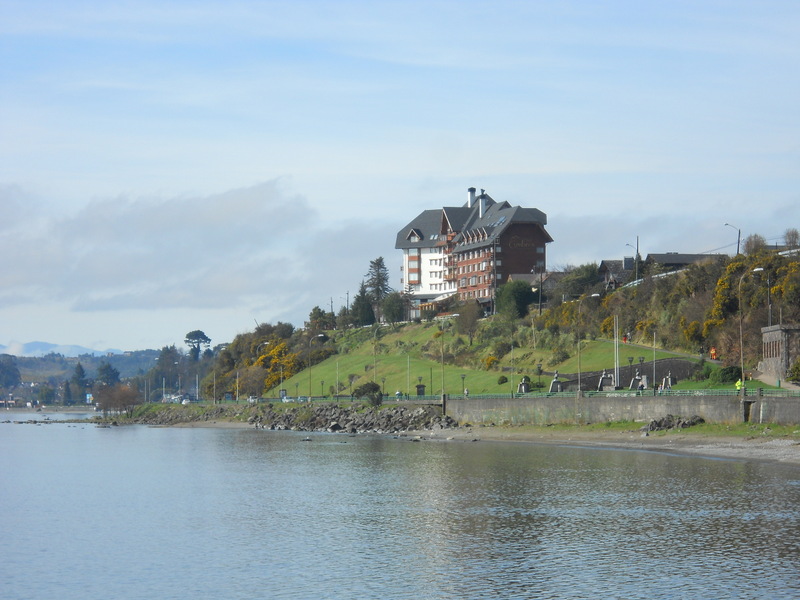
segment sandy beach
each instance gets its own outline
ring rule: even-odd
[[[540,428],[473,427],[462,429],[416,432],[410,432],[406,435],[425,439],[470,442],[503,442],[549,444],[589,447],[602,447],[649,451],[744,460],[773,461],[800,466],[800,440],[779,438],[761,437],[744,438],[694,434],[686,432],[653,432],[647,435],[638,430],[622,432],[618,431],[576,430],[569,431]]]

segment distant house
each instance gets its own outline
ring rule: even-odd
[[[618,288],[633,280],[635,269],[635,262],[633,257],[626,257],[621,260],[602,260],[598,268],[598,272],[606,290],[613,290]]]
[[[496,288],[507,281],[511,273],[537,273],[546,271],[546,244],[553,241],[545,229],[547,222],[546,215],[538,209],[512,206],[507,202],[497,202],[482,190],[478,196],[475,188],[469,188],[467,202],[462,206],[424,211],[398,232],[395,247],[403,251],[403,288],[412,301],[412,316],[419,316],[421,310],[436,307],[438,303],[455,296],[461,301],[475,300],[490,310],[493,306]]]

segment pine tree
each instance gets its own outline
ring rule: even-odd
[[[355,326],[361,326],[372,325],[375,321],[375,317],[370,296],[367,289],[366,284],[362,281],[359,291],[352,301],[351,311],[352,321]]]

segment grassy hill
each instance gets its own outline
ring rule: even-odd
[[[457,334],[454,327],[445,328],[444,335],[436,323],[409,324],[381,327],[376,335],[375,329],[343,332],[328,332],[331,342],[340,352],[284,381],[283,387],[290,396],[320,396],[335,393],[338,381],[338,394],[349,395],[352,389],[368,381],[376,381],[389,397],[398,392],[414,396],[419,381],[426,386],[426,395],[460,394],[465,386],[473,394],[509,393],[515,391],[521,377],[527,375],[533,383],[548,385],[555,370],[563,374],[579,372],[577,348],[562,361],[554,364],[548,362],[553,354],[553,349],[539,344],[534,347],[532,337],[523,329],[515,331],[508,350],[489,370],[485,362],[498,345],[492,342],[469,347],[467,336]],[[581,342],[580,369],[584,372],[614,369],[614,345],[611,339],[595,339]],[[640,355],[648,362],[653,361],[653,348],[627,343],[620,351],[621,370],[630,368],[626,357],[633,353],[636,364]],[[699,358],[656,348],[655,359],[679,357],[698,362]],[[267,392],[268,396],[278,396],[279,385]],[[538,364],[542,364],[542,375],[538,375]],[[500,377],[505,377],[507,381],[499,384]]]

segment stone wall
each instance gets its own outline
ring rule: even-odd
[[[677,395],[639,396],[621,393],[599,396],[586,395],[515,398],[465,398],[447,399],[446,414],[459,423],[523,425],[527,424],[570,423],[582,424],[613,421],[631,421],[648,422],[669,414],[686,417],[697,415],[709,422],[718,423],[738,423],[746,421],[760,423],[800,424],[800,397],[748,396],[743,400],[738,396],[720,396],[697,393],[690,395]]]

